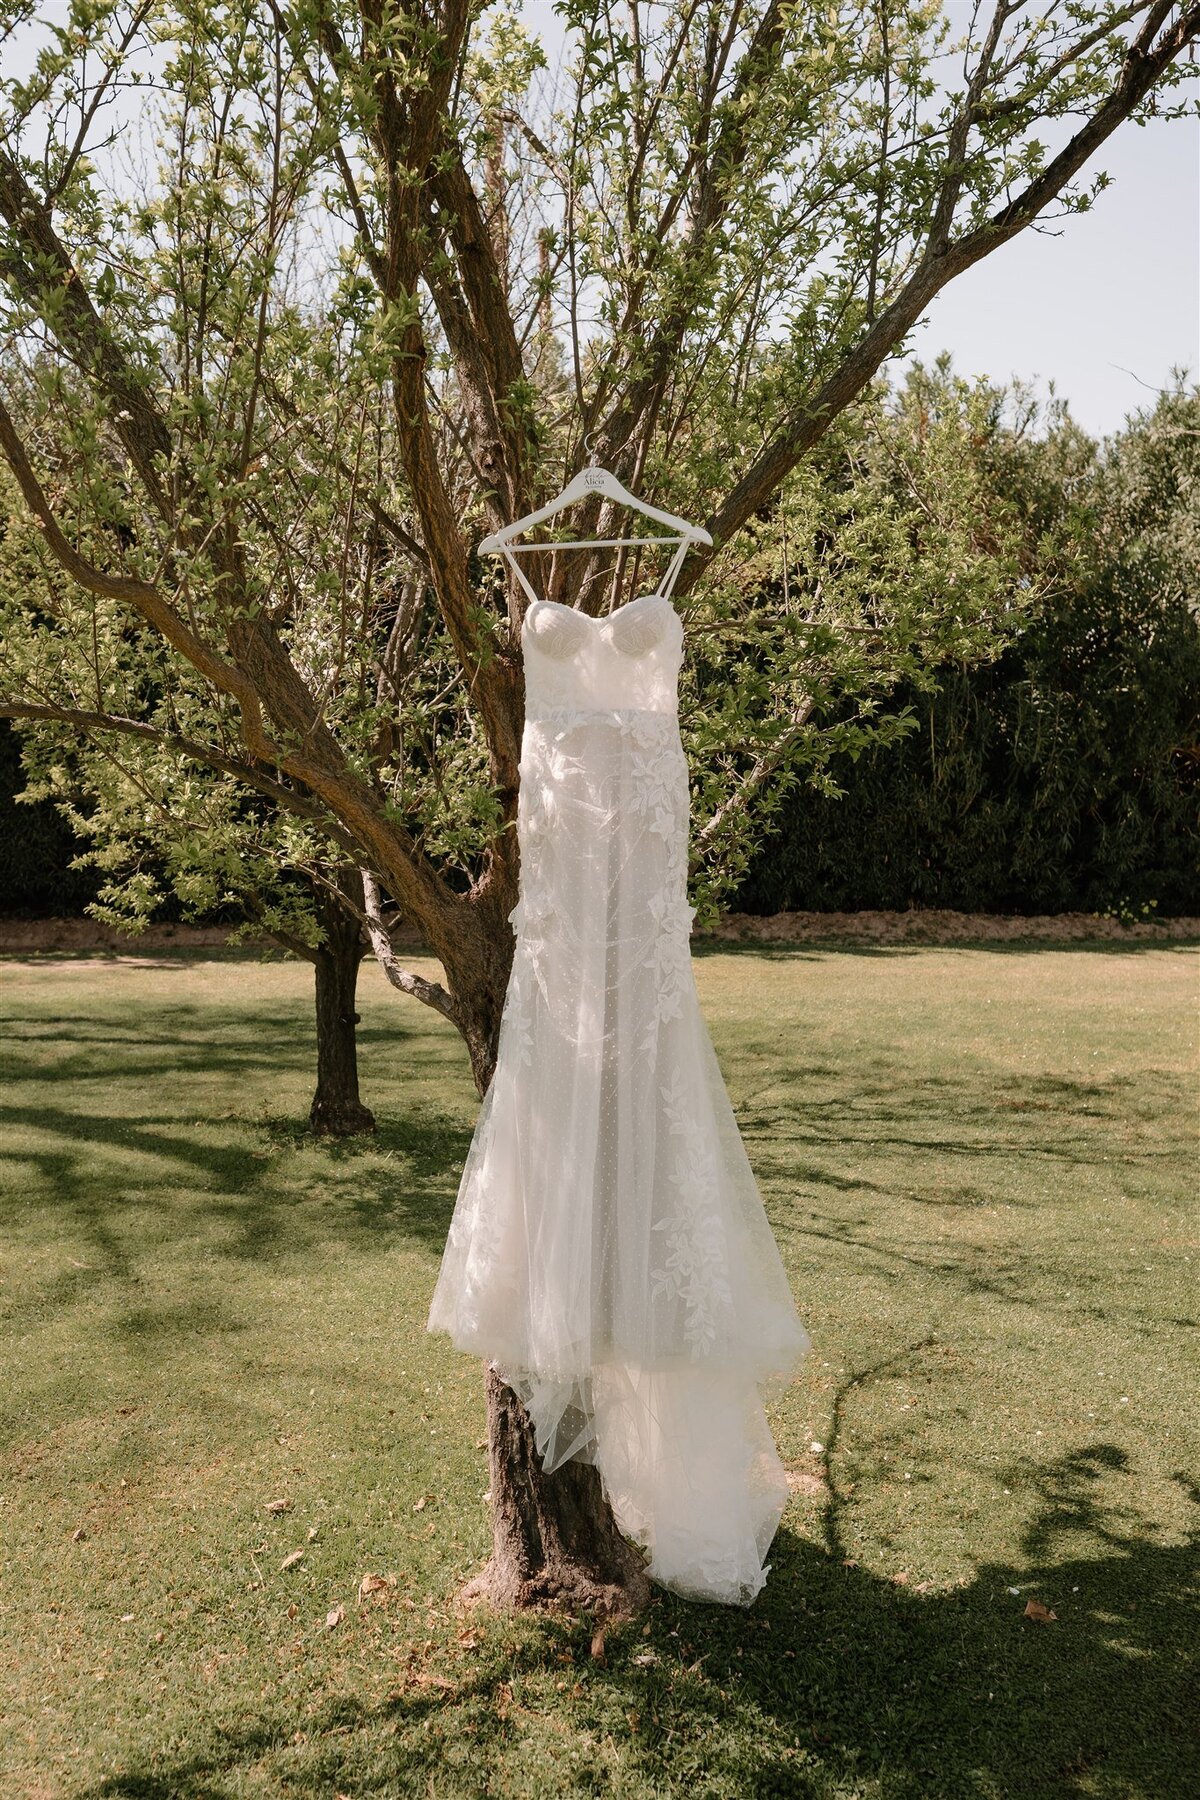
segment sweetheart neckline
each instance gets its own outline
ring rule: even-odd
[[[652,591],[638,596],[609,613],[602,615],[589,615],[578,608],[538,596],[531,602],[526,615],[536,606],[548,607],[569,613],[584,620],[590,625],[604,626],[621,614],[648,600],[658,600],[667,606],[675,617],[680,617],[668,596],[657,591]]]

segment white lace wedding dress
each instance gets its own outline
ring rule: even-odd
[[[684,628],[669,598],[653,592],[599,619],[542,599],[530,604],[523,627],[526,697],[518,818],[521,872],[515,951],[492,1081],[477,1118],[427,1324],[494,1365],[527,1405],[547,1471],[573,1456],[595,1463],[621,1530],[647,1550],[649,1576],[685,1596],[747,1605],[760,1589],[788,1487],[763,1407],[809,1347],[719,1071],[692,977],[686,880],[689,791],[676,707]]]

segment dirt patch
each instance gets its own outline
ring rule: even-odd
[[[806,943],[811,942],[944,944],[1035,941],[1040,942],[1174,942],[1200,939],[1200,918],[1179,918],[1124,924],[1117,919],[1086,913],[1030,916],[1016,915],[981,915],[938,909],[905,911],[817,912],[784,912],[765,917],[731,912],[705,936],[711,941]]]
[[[811,1499],[824,1499],[828,1497],[829,1490],[824,1477],[812,1469],[793,1463],[784,1464],[789,1491]]]
[[[1118,920],[1084,912],[1049,916],[985,915],[930,909],[901,912],[784,912],[765,917],[731,912],[711,931],[695,935],[700,942],[927,944],[1010,942],[1175,942],[1200,940],[1200,918],[1175,918],[1124,925]],[[135,938],[88,918],[30,920],[0,918],[0,955],[54,952],[102,952],[140,959],[159,950],[221,949],[229,945],[230,933],[226,928],[154,923]],[[422,952],[419,939],[396,939],[397,950]]]

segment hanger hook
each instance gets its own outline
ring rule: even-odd
[[[589,459],[589,466],[594,466],[594,459],[593,440],[596,432],[592,431],[585,434],[583,440],[583,447]]]

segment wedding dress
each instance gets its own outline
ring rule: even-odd
[[[499,1032],[497,1067],[477,1117],[427,1323],[494,1365],[527,1407],[547,1472],[572,1456],[595,1464],[620,1529],[648,1552],[647,1574],[684,1596],[747,1605],[761,1588],[788,1487],[764,1408],[809,1348],[701,1014],[691,963],[686,882],[689,786],[676,709],[684,627],[668,597],[655,591],[599,619],[540,598],[528,606],[522,633],[526,688],[517,825],[521,867],[514,959]]]

